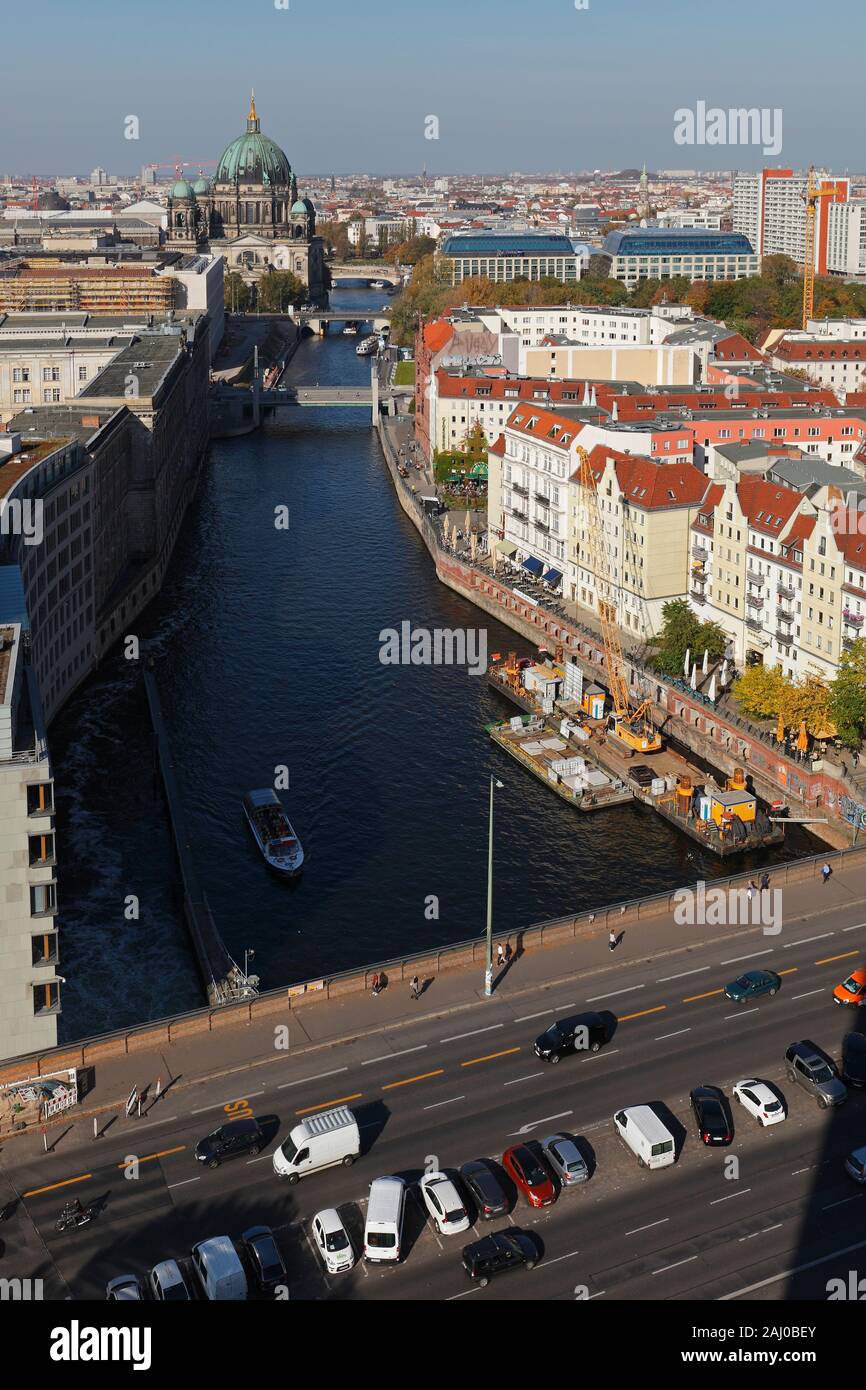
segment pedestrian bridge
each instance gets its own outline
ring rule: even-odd
[[[292,387],[283,390],[277,389],[262,390],[258,393],[261,409],[268,409],[285,407],[348,406],[360,406],[370,408],[373,402],[373,392],[371,387],[328,386],[324,387]],[[378,397],[379,401],[387,399],[390,393],[382,390]]]
[[[327,334],[329,325],[333,323],[369,323],[375,331],[390,326],[391,312],[390,308],[384,308],[373,313],[365,313],[358,311],[304,310],[292,310],[291,317],[300,327],[307,327],[323,336]]]
[[[404,272],[396,267],[369,263],[342,263],[332,262],[328,264],[333,283],[338,279],[373,280],[381,280],[395,286],[403,285]]]

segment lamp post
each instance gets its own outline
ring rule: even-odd
[[[486,960],[484,993],[486,998],[492,996],[493,990],[492,926],[493,853],[493,818],[494,788],[501,789],[504,784],[491,774],[489,792],[488,858],[486,936]]]
[[[249,971],[248,969],[249,961],[253,959],[255,955],[255,950],[250,948],[245,948],[244,953],[244,978],[245,984],[249,979]]]

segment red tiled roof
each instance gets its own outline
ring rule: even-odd
[[[811,535],[816,523],[817,518],[813,515],[800,514],[793,519],[791,526],[784,536],[782,543],[785,547],[801,544]]]
[[[866,360],[866,340],[847,340],[793,341],[783,338],[770,350],[772,355],[791,361],[820,360],[836,361],[847,360],[859,361]]]
[[[515,399],[515,405],[518,400],[531,400],[535,391],[543,390],[553,400],[568,400],[573,404],[581,404],[586,386],[585,380],[551,380],[547,378],[510,378],[499,374],[502,369],[496,369],[496,374],[486,372],[472,376],[458,376],[439,368],[436,373],[438,395],[443,398]],[[579,398],[577,402],[573,401],[576,394]]]
[[[590,451],[589,464],[598,483],[608,460],[613,461],[618,483],[624,498],[630,505],[649,510],[658,510],[678,506],[694,506],[700,504],[708,489],[707,478],[691,464],[669,463],[640,456],[623,453],[603,445],[597,445]],[[572,476],[572,481],[580,482],[580,472],[576,471]]]
[[[739,333],[734,333],[728,337],[718,340],[715,344],[711,356],[717,361],[745,360],[749,361],[760,362],[764,360],[763,355]]]
[[[425,324],[423,331],[423,339],[425,346],[433,353],[438,352],[446,346],[453,336],[453,329],[451,325],[442,319]]]
[[[737,485],[737,497],[743,513],[751,527],[773,537],[779,536],[785,524],[798,509],[802,500],[802,494],[769,482],[756,474],[741,478]]]
[[[516,406],[507,422],[507,427],[541,440],[553,446],[568,449],[576,436],[583,430],[584,424],[552,411],[538,407],[535,402],[526,402]]]
[[[505,450],[505,438],[504,434],[500,433],[496,441],[488,446],[488,454],[494,454],[498,456],[504,456]]]

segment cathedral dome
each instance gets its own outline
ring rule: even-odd
[[[173,184],[170,197],[174,200],[181,199],[185,199],[194,201],[195,196],[192,188],[188,182],[183,179],[179,179]]]
[[[193,184],[192,190],[195,195],[209,195],[212,191],[210,180],[204,176],[200,176],[198,180]]]
[[[285,154],[276,143],[261,133],[260,124],[253,99],[250,106],[246,133],[233,140],[224,151],[219,161],[214,180],[216,184],[260,184],[270,187],[289,187],[291,180],[291,167]]]

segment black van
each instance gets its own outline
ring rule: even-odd
[[[216,1168],[224,1160],[238,1156],[255,1156],[265,1144],[259,1123],[251,1117],[230,1121],[198,1142],[195,1149],[195,1158],[211,1168]]]
[[[564,1053],[577,1051],[597,1053],[609,1040],[609,1028],[603,1016],[599,1013],[589,1012],[555,1022],[535,1040],[534,1049],[538,1057],[551,1063],[557,1063]]]

